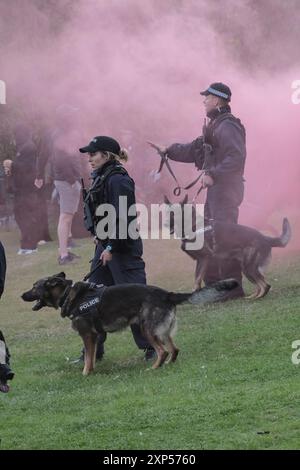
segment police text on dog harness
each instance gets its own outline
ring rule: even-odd
[[[95,304],[99,304],[100,302],[100,298],[98,297],[96,297],[80,305],[79,306],[79,311],[82,312],[88,310],[91,306],[92,308]]]
[[[98,310],[101,303],[102,297],[107,286],[102,285],[98,285],[94,283],[86,283],[87,288],[83,295],[79,293],[77,301],[76,296],[69,308],[68,317],[71,319],[78,318],[87,315],[91,315]],[[80,303],[78,301],[80,297]]]

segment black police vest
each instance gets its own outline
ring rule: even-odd
[[[95,228],[100,219],[95,214],[99,205],[107,202],[107,183],[110,177],[115,174],[120,174],[129,176],[127,170],[121,165],[118,164],[114,165],[110,165],[102,175],[96,176],[91,187],[87,192],[84,198],[84,222],[85,228],[89,231],[94,235],[96,234]]]
[[[99,285],[92,283],[86,283],[86,289],[83,295],[81,293],[74,298],[66,314],[70,319],[78,318],[83,316],[92,318],[94,315],[98,316],[99,309],[101,305],[102,297],[106,288],[103,284]]]

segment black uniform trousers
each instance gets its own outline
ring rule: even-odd
[[[37,197],[38,201],[36,209],[39,222],[39,237],[38,235],[39,240],[52,241],[49,231],[48,212],[48,206],[47,201],[51,198],[51,194],[53,189],[53,184],[47,184],[42,186],[37,192]]]
[[[89,282],[93,282],[97,284],[103,284],[107,286],[130,283],[146,284],[145,264],[141,257],[125,253],[114,253],[111,261],[104,266],[100,266],[89,278]],[[145,350],[147,348],[152,348],[146,339],[142,335],[139,325],[130,325],[135,342],[139,349]],[[95,254],[92,262],[91,271],[96,267],[103,249],[101,243],[98,243],[95,250]],[[106,338],[106,334],[98,338],[97,350],[96,357],[98,358],[102,356],[104,352],[103,344]]]
[[[5,364],[9,365],[9,362],[10,354],[4,338],[4,336],[1,330],[0,331],[0,342],[2,343],[0,349],[0,364]],[[5,347],[2,347],[3,346]]]
[[[15,195],[14,202],[14,213],[16,222],[20,230],[21,234],[21,238],[20,245],[22,249],[37,249],[37,242],[40,240],[39,235],[39,226],[38,211],[37,207],[38,201],[36,192],[27,194],[21,195]]]
[[[208,188],[206,201],[204,209],[204,215],[207,220],[212,219],[215,221],[238,224],[239,207],[243,199],[244,193],[244,185],[243,180],[222,183],[218,183]],[[223,260],[221,261],[213,258],[209,264],[204,280],[206,285],[209,285],[219,280],[229,278],[235,278],[242,287],[242,275],[240,263],[234,260]]]

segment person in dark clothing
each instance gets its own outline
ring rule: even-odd
[[[14,161],[9,160],[5,160],[3,164],[6,175],[11,178],[10,184],[11,190],[14,195],[14,211],[15,219],[21,233],[20,248],[17,254],[26,255],[37,252],[37,243],[39,239],[39,227],[37,209],[38,204],[37,193],[37,189],[35,185],[36,165],[36,147],[32,139],[30,128],[23,124],[19,124],[15,129],[16,155]]]
[[[6,272],[6,260],[5,251],[2,243],[0,241],[0,299],[2,295],[3,294],[5,282]]]
[[[85,226],[95,236],[96,246],[95,253],[91,268],[92,273],[89,278],[89,282],[93,282],[97,284],[112,285],[127,283],[133,283],[146,284],[145,264],[142,258],[143,252],[142,241],[135,227],[136,237],[130,237],[129,228],[136,224],[136,212],[132,215],[128,215],[128,209],[135,206],[135,184],[120,161],[128,158],[126,150],[121,149],[117,141],[109,137],[99,136],[93,139],[88,146],[80,148],[80,153],[89,153],[89,161],[93,171],[92,176],[93,182],[91,187],[85,196]],[[139,349],[145,350],[145,359],[151,359],[155,356],[155,352],[148,342],[142,335],[138,325],[131,326],[134,339]],[[105,217],[98,215],[98,208],[104,204],[109,204],[114,208],[116,216],[113,222],[113,230],[109,232],[109,228],[105,222]],[[103,345],[105,336],[98,339],[97,354],[98,360],[102,357],[104,352]],[[124,198],[125,203],[122,205],[120,197]],[[119,234],[125,230],[124,238]],[[102,222],[104,231],[100,228]]]
[[[50,234],[49,230],[48,209],[48,201],[50,201],[54,186],[53,187],[53,182],[49,174],[50,172],[50,164],[46,161],[49,159],[45,156],[44,135],[40,135],[36,137],[37,145],[37,156],[35,185],[37,189],[37,195],[39,203],[38,206],[38,214],[40,231],[39,242],[38,244],[43,244],[48,242],[53,241]]]
[[[2,331],[0,329],[0,391],[6,394],[9,390],[9,387],[7,383],[8,380],[13,380],[14,374],[10,368],[9,365],[10,354],[3,335]],[[2,295],[4,290],[6,270],[6,260],[4,248],[0,241],[0,299]]]
[[[229,87],[221,83],[213,83],[208,89],[201,93],[205,98],[204,104],[209,122],[204,128],[203,136],[199,137],[187,144],[174,144],[166,148],[160,148],[171,160],[190,163],[194,163],[198,169],[205,170],[199,182],[203,188],[207,188],[207,196],[204,211],[204,216],[207,221],[211,220],[235,223],[238,222],[239,207],[243,199],[244,191],[244,181],[243,177],[246,155],[246,138],[245,129],[240,120],[232,115],[229,103],[231,99],[231,91]],[[221,279],[233,277],[239,281],[241,289],[236,289],[234,296],[243,296],[242,277],[240,266],[236,261],[228,261],[220,263],[213,259],[208,268],[205,280],[206,286]]]

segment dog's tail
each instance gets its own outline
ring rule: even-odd
[[[282,229],[282,233],[280,237],[265,237],[272,247],[284,247],[287,245],[291,238],[291,227],[289,222],[287,218],[284,218],[283,221]]]
[[[169,292],[167,295],[167,301],[171,304],[175,306],[189,301],[189,300],[193,294],[194,293],[179,293]]]
[[[228,279],[226,280],[219,281],[212,285],[190,293],[174,293],[172,292],[168,293],[168,299],[170,303],[174,305],[178,305],[182,303],[187,302],[194,304],[202,304],[221,301],[226,299],[228,292],[234,289],[240,285],[235,279]]]
[[[210,286],[206,286],[203,288],[194,292],[189,300],[190,303],[195,304],[203,304],[222,301],[226,300],[228,296],[228,292],[238,287],[239,287],[239,283],[234,279],[228,279],[219,281]]]

